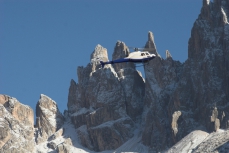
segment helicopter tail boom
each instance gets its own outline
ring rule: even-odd
[[[100,61],[100,63],[102,66],[103,69],[105,64],[103,61],[102,61]]]

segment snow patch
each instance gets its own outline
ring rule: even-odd
[[[42,98],[43,101],[45,97],[46,98],[50,101],[52,101],[55,105],[56,103],[56,102],[46,95],[42,94],[41,93],[40,98],[39,102]]]
[[[88,109],[84,107],[85,108],[82,108],[77,111],[70,116],[76,116],[84,114],[91,112],[92,112],[95,110],[90,107],[89,109]]]
[[[44,114],[48,115],[47,116],[47,119],[50,124],[54,127],[56,127],[56,114],[51,111],[50,110],[43,107],[40,107],[41,111],[45,113]]]
[[[227,16],[223,8],[221,6],[221,11],[223,15],[223,19],[225,24],[228,23]]]
[[[198,130],[197,130],[195,131],[194,131],[189,134],[182,139],[176,144],[167,151],[165,152],[168,153],[183,153],[183,152],[187,153],[191,153],[193,150],[195,148],[210,135],[206,132]]]

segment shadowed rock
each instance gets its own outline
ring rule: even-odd
[[[141,73],[142,72],[136,71],[134,63],[129,62],[125,63],[118,63],[113,65],[114,68],[119,78],[120,83],[122,88],[124,92],[124,96],[126,107],[126,113],[134,120],[140,116],[142,112],[143,108],[143,102],[145,90],[144,78],[143,80]],[[124,58],[130,54],[129,50],[125,43],[120,41],[118,41],[115,46],[114,51],[112,56],[112,60],[123,58]]]
[[[214,0],[216,1],[203,0],[203,6],[200,14],[194,24],[191,32],[191,36],[188,43],[188,58],[186,62],[182,64],[173,60],[163,59],[159,56],[152,60],[149,65],[145,67],[146,80],[145,99],[145,104],[143,116],[143,125],[144,129],[142,138],[143,144],[149,146],[157,151],[162,151],[165,146],[170,146],[178,141],[193,130],[202,129],[211,132],[220,128],[218,127],[224,128],[228,127],[229,115],[224,113],[229,111],[228,103],[229,99],[229,69],[229,25],[228,21],[229,11],[229,0]],[[173,120],[173,113],[179,111],[183,114],[177,119],[178,130],[175,137],[172,131],[168,130]],[[146,47],[151,46],[156,49],[153,39],[149,39],[146,44]],[[212,107],[217,106],[218,115],[212,112]],[[212,115],[212,120],[208,118]]]

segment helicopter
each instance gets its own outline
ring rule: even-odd
[[[117,59],[112,61],[108,61],[106,62],[100,61],[100,63],[103,69],[105,65],[108,64],[122,63],[126,62],[139,63],[146,63],[155,58],[156,56],[155,54],[151,54],[147,51],[145,50],[148,48],[144,48],[143,51],[138,51],[142,48],[134,48],[134,52],[129,53],[127,56],[128,57]]]

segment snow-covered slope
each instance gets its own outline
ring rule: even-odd
[[[52,140],[46,141],[37,145],[36,146],[35,152],[44,153],[53,153],[62,152],[57,148],[65,144],[67,152],[70,153],[97,153],[97,152],[90,150],[82,146],[80,140],[77,138],[79,137],[77,133],[77,131],[74,126],[69,119],[71,118],[67,118],[63,126],[62,127],[64,130],[64,134]],[[98,153],[121,153],[119,152],[134,153],[138,152],[143,153],[147,153],[149,148],[140,143],[141,139],[141,135],[140,135],[138,130],[137,129],[134,133],[134,136],[117,149],[113,150],[102,151]],[[73,144],[67,144],[66,146],[66,139],[69,139],[69,137],[72,143]],[[50,148],[50,145],[48,144],[56,144],[51,146],[56,146],[56,148]]]
[[[167,153],[191,153],[193,150],[194,149],[207,138],[209,134],[206,132],[198,130],[194,131],[189,134],[182,139],[175,145],[169,149],[169,150],[165,152]]]

